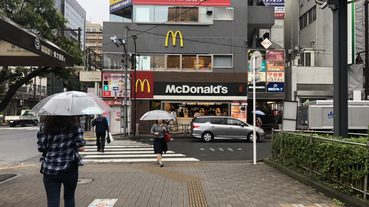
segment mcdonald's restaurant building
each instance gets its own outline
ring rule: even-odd
[[[142,115],[149,110],[160,109],[175,113],[177,117],[176,124],[181,127],[182,132],[188,132],[188,125],[196,112],[202,115],[228,115],[247,121],[250,105],[250,92],[248,92],[248,45],[255,44],[253,36],[261,29],[269,29],[274,23],[274,8],[260,7],[249,3],[254,1],[234,0],[183,1],[179,0],[129,0],[123,1],[116,0],[111,1],[110,14],[125,18],[117,22],[103,22],[103,49],[104,57],[103,86],[103,98],[112,106],[114,111],[110,115],[111,123],[117,123],[121,121],[122,116],[120,108],[125,94],[129,97],[128,108],[129,132],[135,132],[135,126],[139,123],[139,133],[148,133],[153,122],[139,120]],[[259,92],[258,97],[265,102],[269,101],[280,102],[284,99],[284,94],[263,93]],[[131,62],[126,62],[124,48],[121,43],[126,43],[127,54],[136,54],[136,69]],[[127,79],[125,79],[125,68],[128,64],[127,71]],[[112,130],[118,131],[117,124]],[[112,40],[115,35],[115,40],[123,40],[114,42]],[[132,35],[136,36],[135,43]]]

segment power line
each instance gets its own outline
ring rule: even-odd
[[[182,39],[187,41],[200,43],[216,45],[221,46],[233,47],[240,48],[245,48],[245,46],[237,45],[233,44],[219,43],[207,41],[198,40],[194,39],[186,38],[182,38]],[[153,35],[158,36],[166,37],[166,35],[152,32],[148,32],[145,30],[146,31],[135,30],[131,30],[133,31],[137,31],[141,34],[143,34],[144,33]],[[223,37],[219,37],[223,39],[225,38]],[[234,39],[233,37],[232,40]]]
[[[182,12],[175,16],[159,24],[147,29],[148,30],[145,30],[135,34],[137,36],[141,34],[145,33],[159,26],[163,25],[172,20],[175,19],[185,13],[188,12],[193,9],[196,8],[202,4],[206,1],[208,0],[204,0],[194,6],[192,7],[191,7],[183,12]]]

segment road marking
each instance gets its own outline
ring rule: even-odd
[[[111,155],[116,154],[114,155],[125,154],[146,154],[149,152],[147,151],[130,151],[124,152],[126,151],[116,152],[107,152],[101,153],[103,152],[97,152],[96,150],[92,152],[80,152],[81,155],[95,155],[100,154]],[[167,151],[166,154],[168,154],[175,153],[173,151]],[[152,153],[153,155],[153,150]]]
[[[212,148],[210,148],[211,151],[216,151]]]
[[[96,199],[87,207],[113,207],[117,201],[119,199]]]
[[[233,151],[233,149],[231,148],[226,148],[230,151]]]
[[[156,158],[151,158],[153,159],[147,158],[148,159],[141,158],[143,159],[137,158],[139,159],[93,159],[83,160],[86,162],[98,162],[96,163],[103,162],[155,162],[157,161]],[[169,161],[180,162],[199,161],[198,159],[194,158],[162,158],[162,161],[166,162]]]
[[[109,148],[105,148],[105,151],[123,151],[121,150],[128,151],[153,151],[153,148],[131,148],[121,149]],[[93,148],[86,149],[84,150],[88,152],[91,151],[96,151],[96,146],[93,150]]]
[[[149,145],[134,141],[127,142],[116,142],[123,145],[106,145],[104,151],[106,152],[98,152],[96,146],[92,145],[86,147],[85,151],[79,153],[83,156],[83,162],[127,162],[155,162],[157,154],[154,154],[152,145]],[[186,161],[186,162],[191,161],[199,161],[198,159],[190,157],[186,157],[186,155],[182,154],[178,154],[173,151],[166,151],[168,152],[163,154],[163,161],[173,161],[177,162]]]
[[[236,149],[239,151],[240,151],[244,150],[241,148]]]
[[[223,148],[217,148],[221,151],[224,151]]]
[[[202,151],[206,150],[204,148],[200,148],[201,152]]]
[[[107,155],[102,154],[98,155],[87,155],[83,158],[104,158],[102,159],[109,158],[126,158],[143,157],[155,157],[158,155],[154,154],[148,154],[130,155]],[[185,155],[181,154],[163,154],[162,158],[171,157],[185,157]]]

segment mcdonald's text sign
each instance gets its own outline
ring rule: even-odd
[[[153,98],[154,86],[154,76],[153,72],[141,71],[137,71],[136,74],[136,80],[134,81],[132,81],[132,88],[131,86],[132,91],[132,95],[133,97],[135,93],[137,99],[148,99]],[[134,80],[134,72],[131,73],[132,80]]]

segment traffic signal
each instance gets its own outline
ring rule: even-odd
[[[103,89],[104,91],[108,91],[109,89],[109,82],[107,81],[103,81]]]

